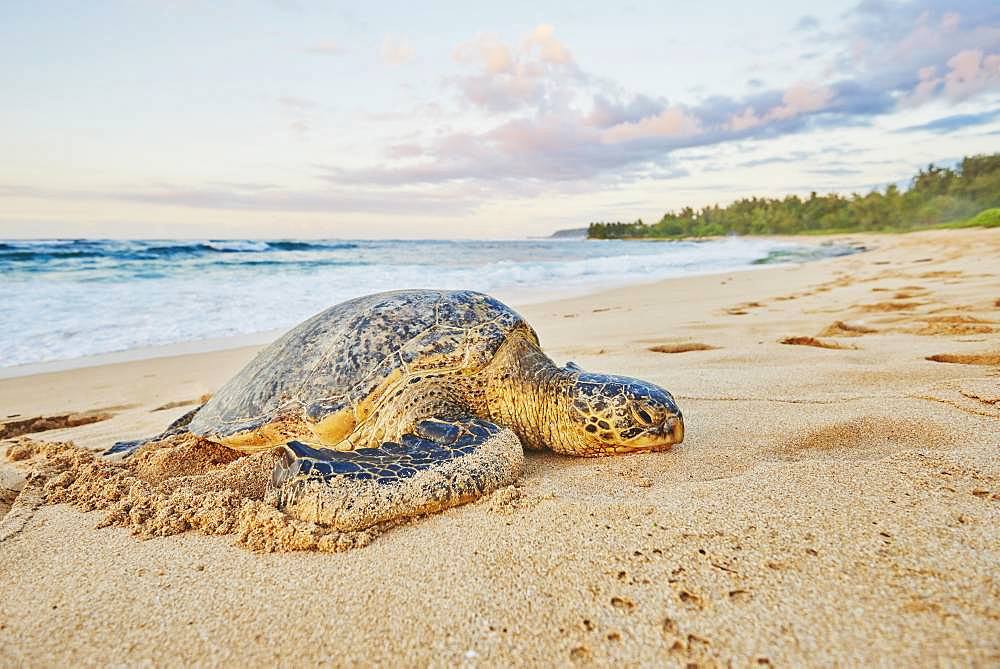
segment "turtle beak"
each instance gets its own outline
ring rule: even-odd
[[[668,419],[667,424],[672,423],[672,427],[669,428],[673,444],[680,444],[684,438],[684,426],[683,417],[679,414]]]
[[[657,443],[653,445],[654,449],[667,449],[674,445],[679,444],[684,440],[684,425],[683,418],[679,413],[666,417],[662,424],[656,432]]]
[[[630,450],[635,451],[662,451],[669,450],[673,445],[680,444],[683,440],[685,431],[683,417],[679,414],[667,416],[658,427],[651,430],[629,442]]]

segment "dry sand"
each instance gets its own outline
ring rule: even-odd
[[[37,443],[71,441],[90,450],[158,431],[223,382],[256,351],[254,347],[149,360],[0,380],[5,460],[0,466],[0,642],[0,665],[109,664],[581,664],[661,665],[946,664],[997,666],[1000,655],[1000,230],[860,237],[872,252],[804,265],[675,280],[521,308],[555,360],[647,378],[670,388],[686,415],[687,439],[671,452],[595,460],[529,453],[518,488],[399,527],[345,552],[259,552],[288,545],[243,540],[241,518],[208,510],[240,508],[220,488],[254,498],[258,462],[210,452],[181,472],[198,482],[185,493],[193,531],[149,531],[148,518],[118,520],[129,527],[106,527],[110,511],[85,512],[57,502],[83,469],[106,471],[87,455]],[[37,451],[62,452],[63,483],[35,479],[15,498],[28,469],[54,465]],[[128,471],[163,494],[176,481],[155,466]],[[279,528],[281,518],[255,507]]]

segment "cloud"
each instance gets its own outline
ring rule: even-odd
[[[282,96],[278,98],[278,103],[285,107],[298,111],[302,111],[314,108],[318,105],[316,102],[308,99],[291,96]]]
[[[672,107],[663,110],[656,115],[648,116],[635,121],[628,121],[614,126],[606,130],[602,135],[602,140],[608,143],[626,142],[653,137],[689,137],[699,134],[702,130],[700,121],[685,109],[678,107]]]
[[[406,39],[400,37],[386,36],[383,41],[380,52],[381,59],[383,63],[391,65],[400,65],[408,63],[414,60],[415,56],[414,50],[410,44]]]
[[[825,167],[823,168],[819,168],[806,170],[807,173],[823,176],[851,176],[863,174],[863,170],[850,167]]]
[[[779,164],[799,162],[815,155],[813,152],[801,151],[793,151],[786,155],[780,156],[774,156],[750,160],[737,163],[734,167],[757,167],[772,164]]]
[[[799,19],[795,25],[795,30],[800,31],[814,31],[820,29],[820,22],[815,16],[809,15],[804,15]]]
[[[988,124],[1000,118],[1000,108],[986,112],[971,114],[961,114],[942,117],[923,124],[904,127],[895,131],[900,133],[921,132],[930,132],[943,134],[970,127]]]
[[[157,184],[113,190],[52,189],[0,184],[0,198],[36,198],[41,199],[116,201],[213,210],[258,211],[320,213],[380,213],[398,215],[422,215],[430,211],[443,215],[465,215],[473,212],[479,201],[474,190],[459,188],[438,189],[433,192],[417,189],[396,189],[390,192],[352,188],[348,189],[287,190],[271,185],[228,183],[217,183],[212,186],[194,187],[172,184]]]
[[[342,47],[337,43],[331,40],[320,42],[305,48],[304,51],[308,53],[320,55],[339,55],[343,53]]]
[[[1000,88],[1000,53],[986,54],[981,50],[962,50],[947,61],[947,71],[939,77],[937,66],[928,66],[920,68],[917,73],[918,81],[914,87],[903,99],[904,104],[910,106],[918,106],[936,97],[943,96],[953,101],[961,101],[985,92]]]
[[[950,69],[944,78],[944,90],[946,95],[954,100],[963,100],[984,91],[991,90],[1000,86],[1000,53],[986,54],[981,50],[963,50],[951,58],[947,63]]]
[[[843,49],[836,63],[843,73],[871,78],[897,89],[908,89],[918,82],[918,73],[926,68],[933,67],[942,71],[946,69],[946,63],[961,51],[981,51],[986,57],[1000,50],[1000,13],[995,2],[988,0],[918,0],[904,3],[888,2],[880,0],[864,0],[847,15],[848,31],[836,38],[842,43],[848,43],[851,48]]]
[[[774,121],[781,121],[824,110],[829,106],[834,97],[834,91],[828,87],[800,83],[792,86],[782,93],[781,104],[776,105],[761,113],[757,112],[753,106],[747,106],[741,112],[731,115],[725,126],[732,131],[740,131],[755,128]]]
[[[545,63],[560,65],[568,65],[573,63],[573,59],[568,48],[554,37],[554,27],[544,24],[537,26],[534,30],[525,40],[525,44],[529,53],[537,50],[539,59]]]
[[[283,108],[286,118],[288,118],[288,127],[292,134],[299,139],[303,139],[310,132],[310,112],[314,109],[318,107],[318,103],[312,100],[291,96],[282,96],[277,98],[279,105]]]
[[[553,27],[544,24],[536,27],[516,47],[505,44],[493,35],[483,34],[458,46],[453,53],[454,61],[477,69],[477,73],[456,77],[453,81],[465,101],[476,107],[493,112],[508,112],[534,106],[553,107],[566,102],[572,95],[572,87],[583,82],[582,73],[576,65],[570,50],[555,37]]]
[[[608,128],[625,124],[636,123],[644,119],[661,113],[665,105],[664,101],[651,98],[640,94],[628,100],[613,99],[602,94],[596,94],[593,99],[591,110],[584,117],[584,123],[600,128]]]
[[[750,81],[752,92],[740,98],[716,94],[694,103],[675,103],[660,95],[628,92],[614,82],[584,71],[550,24],[539,25],[513,44],[484,33],[456,47],[453,60],[472,71],[446,80],[465,103],[484,113],[489,125],[481,131],[456,131],[444,126],[422,141],[410,139],[390,145],[382,163],[362,168],[327,167],[325,176],[331,183],[388,188],[407,185],[478,184],[482,189],[521,192],[539,185],[598,180],[605,186],[629,179],[682,173],[670,154],[680,149],[751,139],[773,138],[817,127],[842,127],[869,123],[872,117],[937,99],[965,100],[998,88],[1000,34],[994,10],[979,0],[958,0],[945,6],[937,0],[920,0],[905,4],[865,0],[844,17],[849,28],[839,34],[817,33],[810,39],[823,41],[832,56],[823,79],[801,81],[782,88],[766,87],[761,81]],[[800,30],[817,30],[819,21],[807,16],[796,24]]]

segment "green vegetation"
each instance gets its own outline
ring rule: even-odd
[[[980,227],[991,228],[1000,227],[1000,208],[991,208],[983,211],[975,216],[965,220],[953,223],[947,223],[939,227],[953,227],[957,228]]]
[[[817,195],[814,191],[807,200],[794,195],[781,198],[744,198],[724,207],[716,205],[697,210],[687,207],[678,212],[668,212],[656,223],[646,224],[640,219],[633,223],[615,222],[590,223],[588,237],[594,239],[703,237],[731,234],[750,235],[777,234],[826,234],[865,231],[882,231],[897,232],[940,227],[997,227],[1000,222],[1000,154],[966,156],[955,169],[930,166],[913,177],[907,190],[901,191],[893,184],[884,190],[846,196],[838,194]]]

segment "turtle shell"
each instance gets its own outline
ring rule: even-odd
[[[400,379],[424,373],[474,373],[488,364],[510,334],[521,329],[537,344],[537,336],[518,313],[488,295],[467,291],[404,290],[369,295],[338,304],[304,321],[267,347],[229,381],[195,414],[188,428],[193,433],[242,450],[266,448],[286,437],[298,437],[304,423],[317,434],[316,425],[325,424],[324,432],[346,436],[352,427],[371,414]]]

